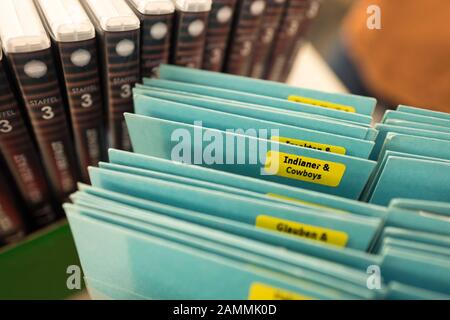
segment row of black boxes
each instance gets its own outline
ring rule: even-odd
[[[0,244],[13,242],[31,230],[50,224],[61,216],[60,205],[75,190],[77,181],[89,182],[87,167],[105,159],[108,146],[130,151],[131,145],[122,113],[133,111],[132,90],[141,77],[154,77],[160,63],[167,63],[285,82],[310,22],[316,16],[320,0],[37,0],[1,0],[0,5],[0,38],[2,45],[0,53]]]

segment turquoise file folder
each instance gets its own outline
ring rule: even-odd
[[[396,282],[391,282],[388,286],[388,291],[385,299],[394,300],[445,300],[449,299],[449,296],[431,291],[422,289],[415,287],[406,285]]]
[[[448,294],[448,279],[441,277],[449,272],[449,265],[443,260],[429,255],[422,256],[417,254],[417,251],[401,250],[394,248],[386,247],[380,256],[374,256],[374,265],[379,265],[383,271],[383,275],[389,281],[399,281],[411,285]],[[89,228],[84,224],[74,231],[77,247],[79,241],[85,241],[88,248],[95,255],[86,258],[82,256],[81,260],[85,269],[94,268],[98,268],[98,263],[94,264],[90,262],[99,258],[95,254],[96,250],[92,250],[92,246],[90,244],[94,241],[89,241],[89,236],[87,237],[85,233]],[[105,238],[105,232],[99,232],[100,228],[93,228],[96,237],[101,236],[104,243],[109,245],[112,244],[115,249],[124,247],[117,243],[118,235],[114,236],[115,241],[111,243]],[[104,277],[105,273],[102,271],[97,274],[95,272],[88,272],[88,276],[105,281]],[[131,291],[141,294],[140,292],[133,289],[133,284],[125,284],[124,287]],[[135,258],[122,259],[127,263],[131,262],[135,263],[139,263],[139,259]],[[128,245],[124,249],[129,251],[131,241],[127,240]],[[65,207],[69,214],[69,220],[71,217],[70,208]],[[123,253],[120,254],[114,253],[114,257],[121,257]],[[139,224],[135,226],[142,231],[142,226]],[[125,210],[124,216],[126,216],[130,210]],[[118,283],[109,279],[107,282],[114,283]],[[199,260],[194,264],[199,267]],[[85,264],[93,265],[86,268]],[[112,272],[113,277],[118,272]],[[137,251],[143,253],[142,248]],[[102,262],[106,258],[102,255]],[[115,226],[110,226],[109,229],[115,228]],[[129,266],[124,270],[130,270]],[[79,248],[78,251],[84,251]],[[150,247],[147,243],[146,247]],[[134,276],[138,273],[134,272]],[[148,281],[145,283],[153,283]]]
[[[176,91],[184,93],[187,92],[206,96],[210,97],[226,99],[232,101],[237,101],[275,108],[282,110],[290,110],[314,115],[314,114],[347,121],[360,125],[367,126],[371,124],[372,120],[370,116],[357,113],[342,112],[342,111],[325,108],[320,108],[308,104],[289,101],[285,99],[276,98],[239,91],[233,90],[229,90],[215,87],[198,85],[188,83],[157,79],[147,79],[143,80],[144,85],[137,85],[137,88],[156,88]]]
[[[363,250],[367,250],[378,232],[381,224],[381,219],[354,215],[348,216],[332,212],[322,212],[309,208],[302,209],[285,204],[270,201],[258,200],[232,194],[179,184],[147,177],[143,177],[96,168],[90,168],[90,173],[92,184],[97,187],[171,205],[242,222],[280,232],[297,235],[301,237],[334,245],[343,246]],[[271,228],[281,225],[286,226],[283,230]],[[294,232],[295,228],[300,228],[300,233]],[[293,229],[286,227],[291,225]]]
[[[431,233],[432,234],[444,236],[450,236],[450,220],[448,216],[417,210],[413,210],[393,207],[391,206],[387,215],[386,226],[390,226]]]
[[[276,183],[261,180],[194,165],[179,163],[168,160],[114,149],[109,149],[109,158],[111,163],[134,168],[139,168],[173,175],[181,177],[185,177],[236,188],[242,190],[248,190],[257,193],[267,195],[274,200],[296,202],[304,205],[327,209],[332,209],[343,213],[348,212],[360,215],[384,218],[387,212],[387,208],[383,207],[335,196],[325,194],[299,188],[295,188]]]
[[[416,250],[414,254],[408,250],[398,250],[394,248],[385,248],[383,253],[375,264],[381,266],[384,275],[389,279],[393,279],[400,280],[412,285],[420,285],[421,287],[436,290],[440,292],[448,292],[445,279],[440,279],[443,271],[445,273],[449,271],[449,265],[447,264],[441,259],[429,256],[429,259],[423,260],[419,259],[421,256],[414,257],[418,254]],[[127,216],[131,209],[127,209],[123,215]],[[420,278],[416,275],[420,273]],[[111,208],[114,206],[106,206]],[[408,262],[407,265],[403,263]],[[100,207],[102,206],[100,202]]]
[[[416,251],[418,254],[425,253],[433,255],[445,259],[450,259],[450,252],[449,248],[427,244],[425,244],[415,241],[411,241],[400,239],[385,237],[382,242],[380,250],[383,250],[388,247],[400,249],[404,248],[412,251]]]
[[[431,117],[435,117],[437,118],[450,120],[450,114],[448,113],[435,111],[427,109],[412,107],[410,106],[400,105],[397,107],[397,111],[405,112],[420,115]]]
[[[407,158],[392,156],[387,158],[386,163],[370,198],[370,202],[379,205],[388,205],[391,200],[395,198],[407,198],[428,200],[450,202],[450,163],[446,162],[420,159]]]
[[[381,236],[379,237],[379,241],[380,241],[387,237],[402,240],[412,241],[420,243],[438,246],[446,248],[450,248],[450,237],[434,233],[403,228],[393,227],[385,227],[382,232]],[[379,242],[375,248],[374,247],[374,252],[379,252]]]
[[[393,125],[381,124],[376,124],[375,127],[378,133],[372,153],[369,159],[377,160],[388,133],[398,133],[408,135],[423,137],[427,138],[444,140],[449,141],[450,139],[450,133],[438,132],[434,131],[411,128],[397,126]]]
[[[273,196],[269,194],[263,194],[250,191],[222,185],[195,179],[187,178],[176,175],[163,173],[155,171],[142,169],[119,165],[108,163],[100,162],[98,167],[108,170],[131,174],[143,177],[148,177],[177,183],[212,190],[220,191],[229,193],[267,201],[271,201],[299,207],[304,209],[309,208],[322,211],[339,212],[343,214],[351,214],[347,211],[340,211],[333,208],[329,208],[317,205],[292,201],[291,200],[280,197]]]
[[[313,149],[359,157],[367,159],[372,151],[375,144],[374,142],[351,137],[333,134],[310,129],[263,120],[217,111],[194,107],[190,107],[187,111],[184,105],[176,103],[168,102],[158,99],[149,107],[148,101],[153,99],[146,97],[141,97],[136,103],[135,110],[137,114],[156,117],[161,119],[193,125],[200,120],[202,126],[225,131],[231,131],[271,140],[278,140],[292,145],[303,146]],[[363,135],[367,134],[362,132]]]
[[[363,271],[367,269],[370,265],[376,264],[378,261],[375,256],[354,249],[331,246],[317,241],[312,241],[302,238],[274,232],[236,221],[181,208],[143,199],[89,186],[81,186],[82,193],[76,193],[76,197],[83,200],[86,204],[90,202],[96,204],[99,202],[99,198],[112,201],[118,204],[123,204],[145,210],[149,210],[163,214],[167,216],[201,225],[265,243],[278,247],[285,248],[293,252],[297,252],[322,259],[325,259]]]
[[[441,118],[415,114],[411,113],[391,110],[385,111],[382,121],[383,123],[388,120],[392,119],[408,121],[410,122],[427,124],[435,126],[440,126],[446,128],[450,128],[450,119]]]
[[[173,105],[169,102],[177,103],[178,108],[183,105],[188,108],[187,113],[193,107],[195,107],[258,119],[292,126],[302,128],[343,136],[348,136],[370,141],[376,136],[376,131],[370,127],[362,126],[347,121],[334,119],[324,116],[307,114],[307,113],[291,111],[283,111],[269,107],[215,98],[206,98],[202,96],[186,93],[188,94],[158,89],[153,89],[135,88],[133,91],[136,104],[145,102],[138,100],[143,96],[153,99],[147,99],[147,107],[153,109],[157,105]]]
[[[400,152],[400,153],[416,155],[447,160],[450,160],[450,141],[423,137],[404,134],[392,133],[388,133],[385,141],[378,158],[383,159],[386,151]]]
[[[447,127],[425,123],[408,121],[402,120],[393,119],[389,119],[382,122],[389,125],[393,125],[403,127],[419,129],[424,130],[441,132],[450,133],[450,127]]]
[[[171,160],[177,160],[192,163],[200,162],[203,166],[261,179],[333,194],[353,199],[359,198],[363,188],[376,163],[368,160],[297,147],[286,144],[270,143],[270,149],[267,149],[267,142],[248,136],[237,135],[233,133],[199,127],[150,117],[131,114],[125,114],[134,150],[138,153]],[[215,141],[221,141],[226,143],[219,143],[214,155],[218,155],[219,159],[206,164],[203,160],[205,154],[203,150],[210,150],[211,143],[203,141],[204,134],[215,136]],[[301,159],[309,159],[310,165],[306,164],[312,168],[312,162],[320,160],[320,166],[315,165],[318,171],[315,176],[309,171],[295,169],[291,158]],[[247,147],[246,152],[238,152],[230,151],[238,145],[243,145]],[[235,158],[224,159],[224,155]],[[172,135],[179,134],[178,138]],[[301,174],[307,174],[303,178]],[[180,141],[182,145],[180,150]],[[184,147],[188,147],[187,151]]]
[[[258,267],[252,264],[244,263],[177,243],[115,225],[81,214],[77,207],[66,205],[66,210],[73,232],[78,235],[75,239],[76,244],[84,270],[88,277],[104,283],[111,283],[120,288],[124,288],[146,298],[155,299],[249,299],[255,286],[259,284],[301,295],[303,297],[319,299],[342,298],[350,297],[336,290],[318,286],[313,283]],[[168,282],[165,280],[173,278],[177,274],[177,280]],[[90,244],[99,243],[95,248]],[[144,226],[136,226],[142,230]]]
[[[407,209],[418,211],[422,211],[429,212],[442,215],[450,216],[450,202],[441,202],[411,199],[393,199],[389,205],[391,207]]]
[[[119,225],[164,239],[186,245],[204,251],[218,254],[238,261],[252,263],[265,268],[310,281],[319,285],[332,288],[347,294],[363,297],[374,297],[383,293],[366,290],[366,273],[348,267],[289,251],[248,239],[172,218],[151,212],[137,209],[132,207],[120,205],[100,200],[100,203],[85,202],[82,197],[74,196],[74,201],[78,210],[84,214],[109,223]],[[109,205],[106,211],[102,205]]]
[[[421,155],[411,154],[383,149],[382,153],[381,153],[377,164],[372,175],[369,180],[366,186],[360,199],[363,201],[369,201],[372,197],[374,191],[377,186],[384,171],[386,167],[386,164],[390,158],[394,157],[408,159],[428,160],[433,162],[437,162],[450,163],[450,160],[443,159],[424,156]],[[393,186],[390,190],[395,189]],[[388,189],[387,192],[391,192]]]
[[[336,121],[325,117],[320,118],[293,112],[289,113],[276,111],[270,111],[255,107],[243,107],[231,102],[221,103],[212,103],[203,99],[188,99],[193,102],[189,104],[174,101],[174,97],[171,98],[172,101],[161,99],[163,94],[159,93],[157,97],[141,94],[142,90],[136,89],[134,97],[135,109],[135,113],[143,115],[154,116],[169,120],[192,124],[196,121],[203,121],[206,127],[210,123],[222,124],[226,126],[223,130],[230,129],[235,129],[235,121],[243,122],[248,120],[252,123],[263,123],[270,122],[280,127],[283,125],[307,129],[319,132],[327,133],[354,138],[362,140],[373,141],[377,135],[377,131],[371,128],[362,127],[343,122]],[[255,129],[258,127],[252,126],[251,128]],[[213,125],[214,128],[221,128]],[[237,128],[244,129],[244,127],[238,127]],[[217,123],[218,119],[222,122]]]
[[[238,76],[207,71],[162,64],[159,69],[158,73],[160,79],[184,82],[246,92],[268,96],[277,98],[286,99],[290,96],[294,95],[332,102],[353,107],[356,109],[357,113],[371,116],[376,106],[376,99],[372,98],[346,94],[331,93],[320,91],[289,86],[285,84],[269,81],[254,79]]]

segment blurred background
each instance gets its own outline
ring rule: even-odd
[[[333,45],[339,36],[340,28],[342,22],[346,14],[356,0],[325,0],[322,5],[316,19],[312,24],[308,34],[308,38],[323,58],[329,59],[332,53]]]
[[[436,0],[325,0],[307,35],[308,39],[317,52],[349,92],[364,95],[377,97],[381,108],[394,108],[400,104],[408,105],[450,113],[450,46],[449,42],[450,30],[448,23],[450,16],[450,1]],[[369,28],[375,14],[379,14],[380,28]]]

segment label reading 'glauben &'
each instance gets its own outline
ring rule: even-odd
[[[261,215],[256,218],[256,227],[269,230],[291,235],[293,236],[321,242],[341,247],[345,247],[348,241],[348,234],[341,231],[310,225],[288,220],[278,218],[266,215]]]

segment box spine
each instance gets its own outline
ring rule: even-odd
[[[298,33],[301,25],[306,16],[309,4],[309,0],[289,0],[283,14],[282,20],[269,58],[267,71],[264,77],[265,79],[275,81],[280,81],[286,63],[288,59],[289,53],[293,51],[297,38]]]
[[[39,226],[43,226],[53,221],[57,217],[52,207],[52,199],[50,195],[48,183],[40,158],[32,137],[28,129],[18,103],[9,84],[5,68],[0,61],[0,151],[24,201],[31,215],[32,225]]]
[[[202,66],[206,37],[206,29],[210,11],[202,12],[184,12],[176,9],[175,16],[175,23],[172,44],[172,48],[171,63],[176,65],[189,67],[192,68],[201,68]]]
[[[89,178],[87,167],[92,166],[96,166],[98,162],[104,159],[106,152],[105,147],[106,145],[105,138],[103,112],[103,105],[98,63],[96,40],[92,39],[90,40],[75,42],[61,42],[56,44],[57,50],[59,55],[70,111],[75,144],[83,182],[89,182]]]
[[[174,14],[150,15],[144,15],[137,13],[141,21],[141,77],[153,78],[156,77],[156,73],[158,66],[169,62],[171,38]]]
[[[114,148],[128,151],[132,149],[131,143],[124,117],[124,112],[134,112],[132,90],[135,84],[139,81],[140,75],[140,29],[121,32],[106,32],[101,35],[103,63],[104,89],[104,93],[106,98],[105,104],[107,107],[107,126],[109,130],[110,140],[110,146]]]
[[[11,53],[8,57],[24,102],[41,155],[51,186],[58,200],[63,201],[76,189],[77,173],[77,165],[66,113],[66,107],[63,101],[59,84],[56,68],[51,49],[40,50],[42,51],[23,53]]]
[[[306,18],[302,20],[297,37],[294,45],[291,51],[287,54],[287,58],[283,70],[279,79],[280,82],[286,82],[290,74],[296,60],[297,56],[305,41],[305,37],[311,25],[315,18],[320,7],[321,1],[319,0],[309,0],[309,7],[306,13]]]
[[[211,13],[209,17],[206,39],[205,49],[202,69],[219,72],[222,71],[225,59],[225,56],[229,38],[235,10],[236,0],[218,0],[213,1]]]
[[[236,8],[236,12],[227,53],[227,60],[225,66],[225,72],[237,75],[248,75],[256,41],[260,27],[265,6],[265,0],[239,0]]]
[[[286,2],[285,0],[269,0],[267,3],[258,37],[256,43],[250,70],[249,76],[255,78],[262,78],[265,73],[265,71],[269,54],[280,23],[283,12]]]

